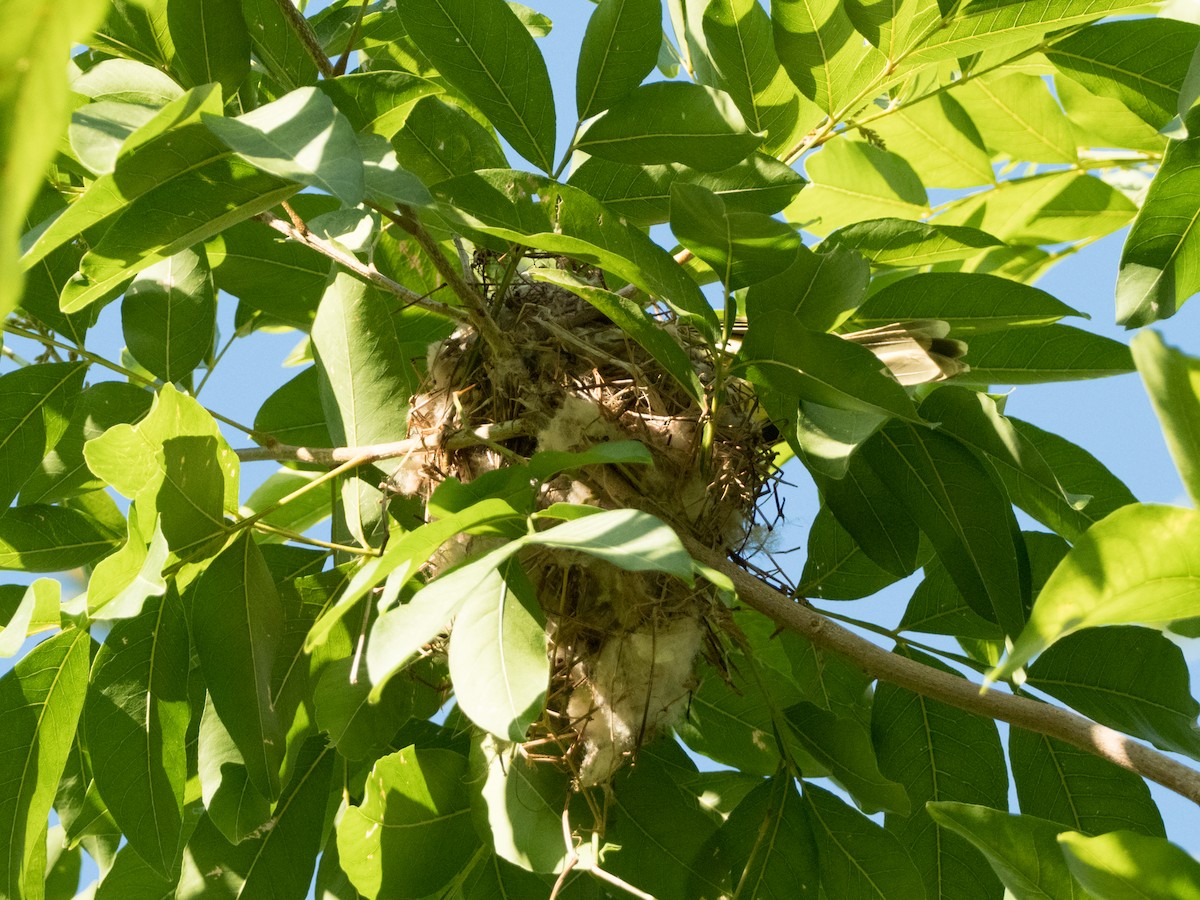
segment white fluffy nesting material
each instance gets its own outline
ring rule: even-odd
[[[616,635],[606,643],[571,696],[568,712],[573,720],[587,720],[580,731],[585,751],[578,776],[582,788],[606,782],[624,763],[624,756],[650,737],[675,724],[686,710],[688,695],[694,684],[694,665],[702,641],[702,626],[699,618],[682,618],[667,622],[649,623],[638,631]]]

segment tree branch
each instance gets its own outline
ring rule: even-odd
[[[305,16],[296,7],[290,0],[276,0],[276,4],[301,41],[323,77],[332,78],[337,74],[333,65]]]
[[[255,217],[276,231],[318,252],[366,280],[386,290],[403,300],[406,306],[416,306],[458,321],[465,321],[467,317],[460,309],[432,300],[409,289],[381,273],[372,266],[364,263],[355,256],[310,232],[267,212]]]
[[[354,461],[361,465],[416,453],[437,450],[453,450],[503,441],[533,433],[533,425],[526,419],[516,419],[510,421],[485,425],[475,429],[461,429],[441,438],[414,437],[387,443],[355,447],[313,448],[276,443],[258,447],[239,449],[235,451],[240,461],[245,462],[273,460],[302,462],[323,465],[339,465]]]
[[[1068,743],[1168,788],[1200,805],[1200,773],[1114,730],[1062,708],[994,690],[982,694],[976,684],[890,652],[858,636],[807,607],[788,598],[698,542],[684,537],[688,550],[697,560],[718,570],[731,578],[742,602],[780,624],[805,636],[815,645],[845,657],[872,678],[886,681],[921,695],[980,716],[985,716]]]

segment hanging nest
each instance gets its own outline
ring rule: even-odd
[[[657,516],[679,532],[714,548],[741,548],[749,537],[759,499],[773,482],[773,441],[749,383],[725,376],[711,423],[711,448],[702,452],[704,423],[699,403],[625,332],[587,303],[558,286],[518,279],[491,315],[512,346],[515,359],[496,359],[473,329],[463,329],[429,349],[426,383],[411,403],[407,432],[430,449],[410,455],[391,478],[396,491],[426,497],[449,475],[464,482],[539,451],[582,451],[606,442],[638,440],[650,451],[654,465],[590,466],[558,476],[542,486],[539,506],[565,501],[608,509],[635,507]],[[678,722],[686,710],[698,657],[705,653],[720,668],[723,654],[717,636],[730,626],[725,610],[706,585],[691,586],[661,573],[629,572],[585,554],[540,549],[521,556],[545,614],[552,673],[546,716],[526,735],[531,746],[557,742],[580,787],[605,783],[641,745]],[[702,384],[710,388],[714,378],[713,350],[697,333],[664,314],[660,325],[687,353]],[[453,450],[445,449],[443,436],[513,419],[524,423],[519,437]],[[483,548],[479,539],[463,538],[449,545],[428,565],[433,577]]]

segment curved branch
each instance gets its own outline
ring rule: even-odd
[[[783,626],[800,633],[816,645],[842,655],[872,678],[883,680],[967,712],[996,719],[1067,743],[1149,779],[1200,805],[1200,773],[1116,731],[1060,707],[993,690],[981,694],[979,685],[895,654],[843,628],[813,610],[784,596],[710,549],[685,537],[687,548],[696,559],[731,577],[741,601]]]
[[[340,465],[351,461],[361,465],[412,454],[441,450],[453,450],[504,441],[533,433],[532,424],[526,419],[516,419],[510,421],[486,425],[473,429],[458,430],[444,437],[415,437],[387,443],[354,447],[315,448],[277,443],[270,443],[260,447],[238,449],[235,452],[241,462],[264,461],[290,461],[324,465]]]

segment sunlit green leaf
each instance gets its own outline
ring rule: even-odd
[[[1008,677],[1059,638],[1083,628],[1115,624],[1161,625],[1195,615],[1200,589],[1200,517],[1191,509],[1136,503],[1116,511],[1082,535],[1044,587],[1025,628],[1003,664],[988,676],[992,679]],[[1154,534],[1153,542],[1140,538],[1144,534]]]
[[[782,0],[771,7],[775,47],[783,67],[792,81],[804,96],[812,100],[822,112],[835,118],[855,112],[856,108],[845,109],[844,105],[854,101],[862,102],[857,93],[882,74],[885,64],[881,54],[856,32],[843,4],[832,0]]]
[[[717,172],[735,165],[748,157],[762,142],[762,138],[751,131],[729,95],[713,88],[682,82],[654,82],[636,88],[615,103],[589,127],[576,143],[578,150],[616,162],[640,165],[679,163],[702,171]]]
[[[994,183],[995,177],[990,158],[975,123],[955,98],[955,93],[940,93],[924,101],[902,105],[891,115],[872,123],[871,127],[890,151],[905,158],[926,186],[941,188],[964,188]]]
[[[1134,367],[1129,348],[1120,342],[1066,325],[1054,324],[1035,327],[996,331],[971,337],[966,361],[971,367],[966,379],[978,384],[1031,384],[1108,377],[1133,371]]]
[[[1200,863],[1179,847],[1159,837],[1150,837],[1122,831],[1090,837],[1076,833],[1062,833],[1058,839],[1071,873],[1090,894],[1101,897],[1144,896],[1193,900],[1200,897]]]
[[[1200,40],[1200,25],[1166,18],[1144,18],[1096,24],[1068,35],[1051,45],[1046,54],[1054,65],[1095,94],[1118,100],[1157,130],[1165,126],[1176,114],[1177,102],[1194,49]]]
[[[1194,198],[1200,184],[1200,137],[1171,142],[1127,237],[1122,253],[1117,285],[1117,318],[1120,323],[1131,328],[1172,316],[1185,301],[1200,289],[1200,270],[1196,240],[1200,236],[1193,213]]]
[[[467,759],[445,750],[423,750],[411,748],[378,759],[368,777],[362,804],[348,808],[337,828],[340,863],[356,889],[367,898],[423,898],[442,887],[465,867],[478,842],[470,817],[470,806],[466,787]],[[430,855],[424,848],[437,846],[440,852]]]
[[[36,473],[46,455],[63,436],[80,396],[87,363],[74,362],[29,366],[0,376],[0,508],[7,507],[16,497],[26,480]]]
[[[0,892],[10,897],[27,897],[26,888],[31,878],[40,884],[44,871],[46,824],[58,779],[65,766],[84,701],[88,676],[90,638],[86,630],[70,629],[42,643],[28,653],[0,679],[0,707],[6,723],[0,741],[0,829],[6,836],[0,856]]]
[[[185,87],[219,82],[226,96],[232,95],[250,71],[249,54],[251,43],[240,0],[173,0],[167,6],[167,22],[175,47],[175,54],[172,60],[172,71],[177,74]]]
[[[1076,141],[1070,124],[1042,77],[1021,73],[976,78],[956,89],[953,98],[962,106],[977,128],[988,150],[1011,158],[1046,163],[1074,163],[1076,159]]]
[[[610,107],[636,87],[654,69],[662,37],[662,13],[660,0],[602,0],[589,19],[580,49],[576,77],[576,107],[579,120],[583,121]]]
[[[445,78],[473,100],[516,151],[548,173],[554,169],[555,131],[555,109],[546,65],[532,38],[515,14],[502,0],[414,0],[397,8],[405,28]]]
[[[864,255],[876,266],[897,267],[910,267],[975,256],[987,248],[1003,245],[1000,240],[976,229],[954,226],[939,226],[901,219],[884,218],[855,223],[839,229],[829,236],[823,244],[832,247],[849,247]]]
[[[362,200],[363,180],[361,160],[352,126],[335,108],[327,96],[313,86],[296,89],[282,98],[236,118],[204,115],[203,123],[236,153],[262,171],[331,193],[348,205],[355,205]]]
[[[824,236],[844,226],[866,219],[885,218],[920,219],[929,213],[928,201],[924,186],[908,162],[903,158],[862,141],[842,139],[831,141],[806,160],[806,171],[811,183],[785,211],[786,218],[809,232]]]

